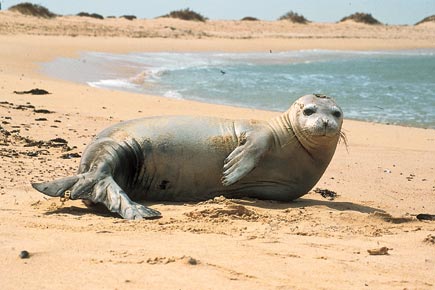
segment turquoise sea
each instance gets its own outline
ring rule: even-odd
[[[286,110],[293,101],[302,95],[312,93],[323,93],[333,96],[343,109],[345,117],[353,119],[428,128],[435,128],[435,50],[383,51],[351,51],[301,50],[282,52],[231,53],[210,52],[196,53],[145,53],[115,54],[88,52],[84,53],[77,59],[60,58],[42,65],[43,72],[51,76],[103,88],[139,92],[173,98],[194,100],[213,103],[280,111]]]

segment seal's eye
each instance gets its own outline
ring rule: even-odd
[[[335,111],[331,114],[335,117],[338,118],[340,118],[342,114],[341,113],[340,111]]]
[[[315,113],[315,109],[313,108],[306,108],[303,110],[303,114],[306,116],[309,116]]]

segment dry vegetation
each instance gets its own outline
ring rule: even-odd
[[[28,5],[24,3],[16,7],[27,7],[40,8],[34,10],[40,12],[32,12],[33,18],[17,12],[5,11],[0,11],[0,35],[22,34],[31,35],[66,35],[74,37],[79,36],[88,36],[117,37],[122,36],[136,38],[215,38],[248,39],[271,38],[301,39],[316,38],[342,39],[363,38],[390,39],[409,39],[425,41],[433,40],[433,33],[430,24],[413,26],[407,25],[365,25],[355,30],[350,29],[347,23],[341,24],[331,23],[303,25],[299,23],[312,23],[304,17],[293,12],[289,12],[280,18],[289,20],[277,21],[264,21],[251,16],[247,16],[240,20],[236,20],[237,26],[233,25],[235,21],[221,20],[212,20],[204,22],[206,18],[189,9],[174,11],[168,14],[166,19],[141,19],[132,14],[126,14],[122,16],[110,16],[104,17],[95,13],[91,14],[86,12],[78,13],[86,18],[70,15],[66,16],[58,15],[55,20],[41,17],[42,13],[46,8],[35,5]],[[428,23],[434,17],[426,17],[423,22]],[[193,20],[198,21],[184,21],[178,19]]]
[[[434,22],[435,24],[435,15],[430,15],[432,16],[429,16],[416,23],[415,25],[418,25],[423,23]]]
[[[40,5],[25,2],[10,7],[9,10],[20,13],[24,15],[33,16],[43,18],[53,18],[60,15],[57,15],[45,7]],[[173,18],[185,20],[205,22],[208,18],[188,8],[184,9],[176,10],[159,17],[169,18]],[[382,23],[376,19],[371,14],[358,12],[343,18],[338,22],[343,22],[349,20],[359,23],[362,23],[372,25],[382,25]],[[290,11],[278,18],[278,20],[285,20],[299,24],[306,24],[311,22],[304,17],[304,16],[292,11]],[[96,13],[79,12],[77,16],[94,18],[102,20],[105,18],[101,15]],[[423,23],[435,22],[435,15],[431,15],[414,24],[418,25]],[[247,16],[239,20],[242,21],[259,21],[260,19],[251,16]],[[138,19],[135,15],[123,15],[118,17],[130,20]],[[118,18],[115,16],[109,16],[106,18]]]
[[[53,18],[57,16],[46,8],[40,5],[39,5],[26,2],[25,3],[21,3],[10,7],[9,10],[11,11],[18,12],[22,14],[32,16],[44,18]]]
[[[167,18],[175,18],[184,20],[195,21],[205,22],[207,19],[207,18],[198,13],[187,8],[187,9],[172,11],[168,14],[162,16],[160,17]]]
[[[376,19],[370,14],[366,13],[355,13],[353,14],[348,16],[341,19],[340,22],[345,22],[343,21],[351,20],[356,22],[361,23],[372,25],[381,25],[382,23]]]
[[[91,13],[83,12],[81,12],[77,14],[77,16],[84,17],[88,17],[92,18],[99,19],[103,20],[105,18],[101,15],[96,13],[89,14]]]
[[[309,23],[309,22],[304,16],[299,14],[292,11],[289,11],[278,19],[279,20],[286,20],[290,21],[294,23],[305,24]]]
[[[120,16],[120,18],[124,18],[128,20],[133,20],[138,18],[134,15],[122,15],[124,16]]]
[[[242,17],[241,21],[259,21],[259,19],[254,17],[248,16],[243,18]]]

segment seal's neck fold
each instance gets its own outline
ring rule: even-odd
[[[295,141],[295,135],[293,131],[289,117],[287,112],[284,113],[272,119],[268,122],[268,124],[272,132],[276,142],[280,147],[284,147],[290,143]]]

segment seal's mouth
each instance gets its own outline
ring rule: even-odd
[[[319,144],[317,145],[323,144],[325,145],[330,143],[331,141],[335,140],[340,137],[340,132],[337,128],[327,127],[308,127],[301,131],[299,131],[299,138],[301,142],[301,143],[306,144]]]
[[[335,137],[340,134],[340,131],[336,123],[328,121],[329,120],[318,120],[315,125],[309,126],[304,130],[307,135],[314,137],[314,136],[319,137]]]
[[[309,135],[309,136],[314,137],[324,137],[325,139],[328,138],[336,137],[339,133],[335,131],[331,132],[326,129],[325,130],[312,132]]]

